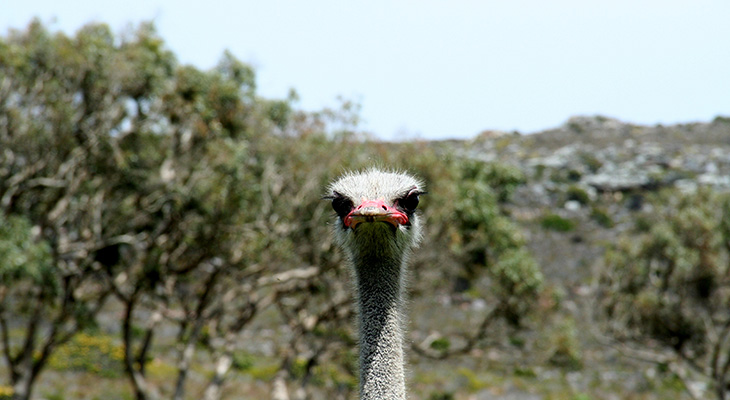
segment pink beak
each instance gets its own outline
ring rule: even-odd
[[[354,229],[359,224],[363,222],[387,222],[395,226],[407,224],[409,220],[407,215],[400,211],[390,206],[386,205],[384,201],[380,200],[365,200],[346,216],[343,220],[345,226]]]

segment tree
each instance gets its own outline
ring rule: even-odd
[[[153,342],[156,322],[151,324],[137,343],[135,320],[145,311],[180,322],[181,352],[198,337],[211,295],[221,277],[241,263],[230,261],[245,239],[230,229],[242,212],[226,213],[247,208],[244,199],[251,174],[229,175],[231,162],[246,161],[241,153],[223,163],[216,151],[224,151],[229,155],[245,148],[245,143],[227,143],[233,136],[247,134],[244,128],[254,109],[252,72],[227,54],[218,69],[205,74],[192,68],[176,68],[174,57],[166,51],[150,25],[142,25],[134,34],[117,41],[105,25],[87,25],[74,38],[49,33],[36,21],[24,32],[14,32],[0,47],[3,72],[0,142],[4,151],[0,160],[2,211],[10,220],[22,215],[30,225],[35,240],[51,247],[42,279],[32,279],[33,274],[8,273],[4,282],[6,306],[2,308],[3,344],[17,398],[28,398],[33,384],[54,349],[94,322],[94,317],[112,293],[126,306],[122,324],[125,364],[138,397],[147,397],[155,391],[144,380],[145,363]],[[25,344],[18,351],[8,326],[17,324],[26,317]],[[20,303],[12,297],[18,287],[39,294]],[[198,296],[198,305],[187,309],[191,297],[180,299],[188,290]],[[184,382],[188,362],[181,356],[179,382]],[[178,382],[175,397],[181,397],[183,384]],[[182,307],[184,319],[174,312]],[[7,242],[21,249],[23,243]],[[31,264],[21,270],[33,271]]]
[[[303,264],[287,239],[295,227],[276,213],[316,213],[324,173],[313,182],[301,166],[287,165],[293,149],[284,137],[272,136],[272,132],[283,133],[293,115],[287,102],[257,99],[253,71],[227,52],[214,70],[202,72],[191,66],[180,67],[148,24],[118,41],[105,25],[87,25],[74,37],[50,33],[36,21],[25,32],[14,32],[0,44],[3,82],[0,109],[2,155],[0,193],[4,216],[30,222],[11,229],[34,232],[33,242],[49,243],[48,267],[18,266],[10,270],[45,271],[44,279],[30,279],[38,274],[9,272],[4,282],[3,344],[17,398],[25,398],[53,350],[89,324],[111,294],[124,306],[124,316],[120,323],[126,370],[138,399],[159,397],[159,390],[146,380],[146,367],[164,325],[177,325],[178,378],[172,389],[172,398],[183,398],[188,371],[202,341],[220,366],[230,365],[232,342],[259,311],[273,304],[282,294],[310,285],[315,271],[310,263],[289,272],[291,265]],[[39,294],[27,321],[25,346],[17,353],[8,326],[16,326],[29,308],[13,299],[19,289],[29,286]],[[217,368],[208,392],[211,399],[222,382],[227,368]],[[8,242],[8,257],[17,257],[29,248],[26,242]],[[322,126],[318,118],[298,117],[301,126]],[[282,189],[299,193],[298,204],[281,195]],[[297,248],[311,253],[312,239]],[[309,226],[324,225],[321,220],[312,219]],[[289,171],[298,171],[298,177],[289,179]],[[316,136],[311,143],[326,143]]]
[[[0,125],[0,146],[3,150],[0,161],[0,213],[22,241],[9,241],[6,255],[40,246],[48,249],[41,258],[27,258],[28,264],[19,267],[10,260],[2,260],[15,272],[6,274],[3,282],[2,333],[3,353],[8,364],[15,397],[21,399],[30,397],[33,384],[56,348],[90,325],[111,293],[101,277],[99,264],[92,254],[116,239],[108,235],[102,222],[110,187],[99,173],[113,167],[116,158],[111,133],[123,126],[125,106],[117,97],[127,87],[106,85],[109,76],[120,71],[110,67],[114,61],[105,56],[112,45],[112,37],[104,26],[91,26],[80,32],[76,39],[51,34],[36,21],[24,32],[14,32],[0,44]],[[22,287],[32,297],[17,296]],[[21,338],[16,336],[10,326],[19,328]]]
[[[718,399],[727,399],[730,387],[730,274],[730,232],[727,228],[730,221],[730,198],[707,190],[688,195],[668,191],[653,203],[656,211],[641,217],[641,221],[657,221],[652,224],[642,223],[632,232],[628,232],[607,254],[607,266],[600,279],[601,294],[600,298],[610,331],[618,340],[638,343],[649,349],[669,351],[677,356],[680,363],[709,378]]]
[[[343,100],[340,107],[311,113],[294,110],[295,93],[283,100],[258,97],[253,69],[226,52],[217,66],[207,71],[180,65],[148,23],[117,37],[103,24],[89,24],[73,36],[50,32],[34,21],[25,31],[15,31],[0,40],[0,280],[0,342],[17,399],[29,398],[34,383],[55,350],[79,332],[95,327],[97,315],[110,303],[123,309],[119,327],[125,371],[136,399],[183,398],[191,391],[192,365],[211,371],[200,393],[205,399],[219,399],[244,334],[264,310],[277,317],[260,323],[257,329],[285,328],[289,333],[273,345],[279,364],[275,385],[317,392],[312,382],[324,381],[322,391],[347,396],[354,378],[349,279],[341,254],[335,251],[330,232],[331,208],[320,199],[328,182],[344,171],[380,163],[418,172],[434,190],[422,208],[428,221],[423,250],[414,256],[414,264],[439,262],[438,277],[489,278],[488,310],[472,332],[461,332],[465,346],[423,354],[440,358],[484,345],[485,328],[498,319],[517,325],[527,313],[540,287],[541,276],[503,207],[522,178],[514,169],[447,156],[425,143],[409,144],[379,143],[358,132],[358,105]],[[149,361],[163,356],[174,361],[176,378],[160,385],[149,380]],[[435,284],[430,279],[413,279],[414,302],[424,298]]]
[[[497,322],[504,321],[512,328],[519,328],[530,315],[542,290],[543,277],[538,265],[526,249],[524,239],[508,215],[505,206],[509,203],[511,194],[524,180],[520,172],[510,167],[452,156],[434,155],[421,165],[419,171],[425,171],[428,181],[427,188],[436,188],[423,204],[427,223],[424,251],[416,255],[415,271],[419,271],[418,263],[433,264],[434,260],[443,267],[437,272],[442,275],[429,278],[433,282],[442,282],[446,279],[454,282],[453,291],[484,302],[486,308],[476,319],[469,331],[433,334],[414,346],[418,353],[431,357],[442,358],[452,355],[467,353],[473,349],[496,343],[505,336],[493,328]],[[430,294],[435,288],[425,291]]]

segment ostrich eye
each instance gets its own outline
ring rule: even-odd
[[[419,198],[420,192],[416,190],[412,190],[412,191],[408,193],[405,197],[399,199],[398,204],[404,211],[409,212],[413,212],[417,207],[419,203]]]
[[[351,212],[354,206],[353,202],[348,198],[336,192],[335,191],[332,201],[332,206],[335,212],[343,219],[347,214]]]

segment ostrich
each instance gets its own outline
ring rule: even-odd
[[[420,226],[418,216],[415,212],[422,190],[422,182],[407,174],[371,169],[363,172],[348,174],[330,184],[328,197],[337,216],[334,226],[334,235],[337,243],[344,251],[351,267],[355,284],[359,326],[360,400],[406,400],[403,340],[403,309],[406,274],[406,266],[410,252],[418,244],[420,237]]]

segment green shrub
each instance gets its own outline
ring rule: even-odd
[[[603,165],[604,164],[593,155],[591,154],[582,154],[581,156],[581,160],[586,167],[593,173],[596,173]]]
[[[582,134],[586,132],[586,128],[581,125],[580,123],[571,121],[572,122],[568,122],[567,126],[570,131],[577,134]]]
[[[541,222],[541,226],[546,229],[555,231],[560,232],[567,232],[571,231],[575,229],[575,222],[569,219],[564,218],[556,214],[548,214],[542,218]]]
[[[571,182],[577,182],[581,179],[583,174],[579,171],[574,169],[572,169],[567,172],[567,180]]]
[[[250,369],[253,367],[255,358],[250,354],[246,352],[235,352],[233,355],[232,364],[232,368],[239,371],[245,371]]]
[[[455,398],[454,394],[450,392],[434,392],[429,395],[429,400],[454,400]]]
[[[581,204],[585,205],[590,203],[590,197],[588,193],[582,188],[576,185],[572,185],[567,188],[566,194],[566,200],[571,201],[576,201]]]
[[[713,123],[718,124],[730,124],[730,117],[726,116],[718,115],[713,119]]]
[[[533,179],[537,181],[541,180],[544,176],[547,168],[544,164],[539,164],[534,167],[533,174]]]
[[[446,338],[439,338],[430,343],[430,347],[435,350],[440,351],[447,351],[450,347],[450,341]]]
[[[640,215],[635,218],[634,223],[634,230],[638,233],[646,233],[650,231],[655,221],[651,217],[647,216]]]
[[[550,178],[551,181],[557,183],[574,183],[580,181],[582,177],[582,173],[578,170],[574,169],[567,169],[563,168],[561,169],[555,169],[551,171]]]
[[[579,342],[577,336],[577,329],[574,320],[565,318],[555,329],[551,334],[549,340],[551,347],[549,363],[558,367],[570,370],[576,370],[582,368],[582,359]]]
[[[537,374],[533,368],[523,366],[519,366],[514,368],[514,375],[518,377],[529,378],[536,378]]]
[[[614,226],[614,221],[605,209],[597,207],[593,207],[591,213],[590,217],[595,221],[601,226],[605,228],[610,228]]]
[[[651,211],[641,218],[639,229],[627,231],[611,245],[606,253],[606,267],[601,271],[599,292],[600,305],[606,318],[606,330],[619,339],[633,341],[635,345],[644,345],[654,350],[660,346],[675,353],[689,365],[712,371],[713,384],[721,384],[730,378],[730,369],[717,367],[717,354],[730,354],[730,342],[715,339],[718,331],[728,329],[730,293],[727,289],[727,278],[730,274],[730,231],[726,229],[730,225],[729,198],[726,194],[703,189],[696,193],[684,194],[674,191],[667,191],[649,199],[652,203]]]

